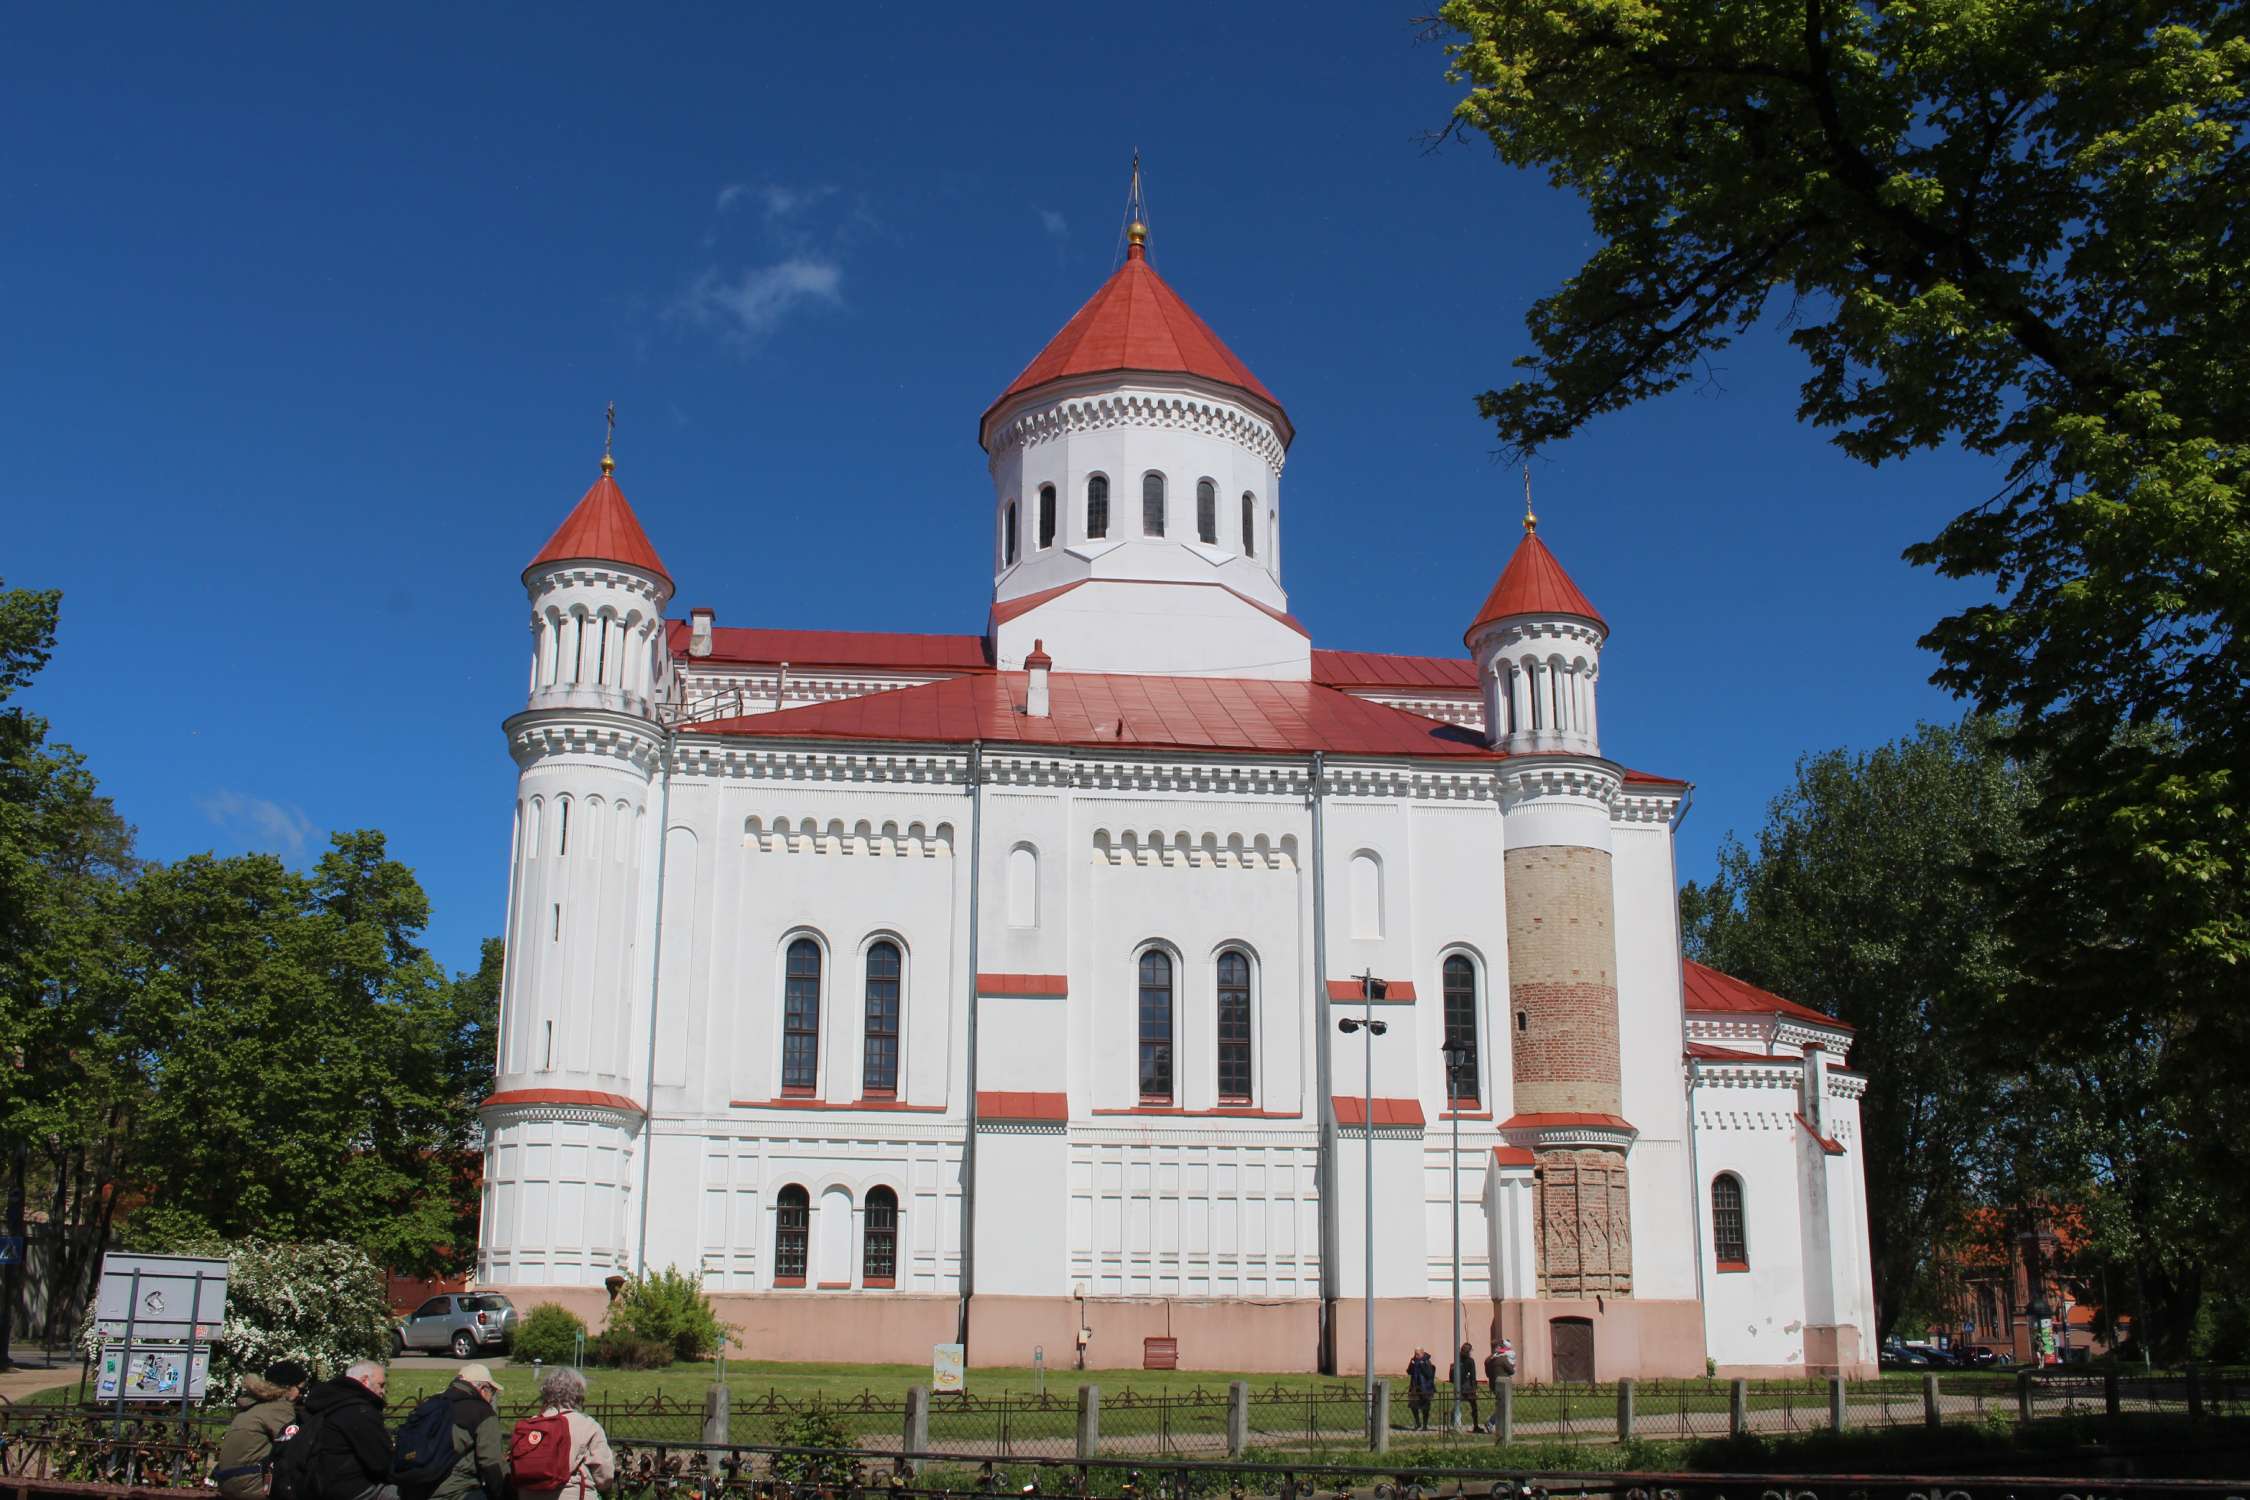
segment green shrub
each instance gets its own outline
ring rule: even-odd
[[[838,1486],[848,1482],[851,1460],[833,1451],[824,1453],[777,1453],[770,1458],[773,1475],[799,1485]],[[779,1447],[839,1450],[853,1447],[852,1439],[836,1416],[829,1410],[817,1404],[793,1417],[780,1433]]]
[[[511,1358],[519,1362],[539,1361],[548,1364],[571,1364],[578,1358],[580,1342],[587,1334],[586,1324],[574,1313],[558,1304],[544,1303],[533,1307],[520,1317],[515,1327],[509,1350]]]
[[[599,1336],[590,1347],[593,1363],[612,1368],[631,1370],[662,1369],[673,1363],[673,1347],[663,1341],[611,1329]]]
[[[669,1266],[664,1271],[633,1277],[623,1285],[610,1309],[606,1329],[665,1344],[677,1360],[691,1362],[708,1359],[733,1338],[736,1330],[718,1318],[696,1277]]]

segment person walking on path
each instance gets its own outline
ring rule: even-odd
[[[1418,1347],[1414,1352],[1407,1367],[1409,1404],[1416,1430],[1426,1430],[1436,1384],[1434,1360],[1427,1350]]]
[[[1511,1342],[1504,1336],[1495,1343],[1484,1364],[1485,1373],[1494,1407],[1494,1416],[1491,1420],[1491,1430],[1497,1431],[1501,1423],[1502,1391],[1503,1382],[1515,1374],[1515,1359]]]
[[[303,1398],[305,1417],[319,1426],[309,1458],[312,1500],[400,1500],[397,1488],[390,1483],[392,1447],[384,1422],[384,1400],[388,1370],[376,1361],[361,1361],[350,1366],[341,1376],[313,1387]]]
[[[432,1489],[407,1495],[407,1500],[471,1500],[503,1500],[508,1471],[508,1443],[493,1403],[502,1390],[488,1366],[480,1362],[462,1365],[442,1395],[451,1407],[453,1464]]]
[[[297,1424],[297,1405],[308,1377],[305,1367],[293,1361],[280,1361],[268,1367],[262,1375],[246,1375],[236,1399],[236,1413],[218,1444],[212,1481],[223,1500],[259,1500],[266,1494],[276,1441]]]
[[[615,1457],[601,1425],[582,1410],[588,1389],[584,1375],[574,1368],[562,1367],[545,1372],[539,1386],[540,1415],[517,1422],[508,1447],[515,1500],[584,1500],[588,1491],[608,1492],[616,1476]]]
[[[1480,1382],[1477,1364],[1471,1343],[1463,1342],[1455,1356],[1452,1377],[1455,1385],[1456,1399],[1467,1408],[1469,1430],[1475,1430],[1481,1427],[1479,1399]]]

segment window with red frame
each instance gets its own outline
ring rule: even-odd
[[[878,1186],[869,1191],[865,1202],[864,1219],[863,1280],[865,1286],[891,1287],[895,1284],[898,1210],[896,1193],[888,1187]]]
[[[777,1199],[775,1262],[775,1285],[803,1287],[807,1268],[810,1212],[809,1195],[804,1187],[792,1184],[781,1189]]]
[[[1748,1269],[1743,1188],[1740,1179],[1732,1173],[1722,1173],[1713,1180],[1711,1191],[1714,1250],[1719,1271]]]

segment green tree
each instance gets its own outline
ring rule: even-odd
[[[1990,872],[2021,859],[2032,779],[2003,751],[1997,725],[1975,718],[1958,728],[1930,727],[1864,755],[1832,751],[1800,760],[1795,783],[1772,803],[1753,849],[1728,836],[1713,881],[1682,888],[1682,940],[1691,957],[1838,1016],[1857,1028],[1850,1062],[1875,1080],[1861,1104],[1873,1268],[1881,1330],[1887,1335],[1903,1316],[1934,1312],[1942,1289],[1931,1281],[1933,1252],[1959,1230],[1968,1207],[1990,1189],[1995,1104],[2006,1081],[1989,1066],[1987,1019],[2015,981]]]
[[[1991,579],[1997,596],[1935,626],[1941,680],[1989,710],[2012,709],[2056,791],[2042,800],[2052,853],[2106,913],[2101,942],[2165,961],[2133,987],[2075,986],[2092,1031],[2128,1010],[2178,1037],[2227,1016],[2250,960],[2250,839],[2244,831],[2250,536],[2241,496],[2250,471],[2250,387],[2239,376],[2250,319],[2250,44],[2243,8],[2226,0],[1941,0],[1875,5],[1829,0],[1445,0],[1453,79],[1467,85],[1452,124],[1584,199],[1600,244],[1573,277],[1532,309],[1521,380],[1479,398],[1506,444],[1529,451],[1565,438],[1599,416],[1695,379],[1708,357],[1779,306],[1811,368],[1799,411],[1867,463],[1951,443],[2006,460],[2006,483],[1908,556],[1950,575]],[[2214,1057],[2234,1036],[2213,1035],[2196,1050]]]

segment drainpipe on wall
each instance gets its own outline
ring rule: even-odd
[[[956,1342],[961,1343],[966,1361],[974,1280],[975,1157],[977,1132],[979,908],[981,872],[981,740],[970,747],[967,774],[971,810],[967,957],[968,961],[965,1090],[965,1126],[961,1165],[961,1260]]]
[[[1696,1118],[1696,1091],[1700,1081],[1700,1061],[1691,1057],[1688,1061],[1687,1126],[1691,1173],[1691,1222],[1694,1238],[1695,1285],[1707,1362],[1711,1357],[1708,1331],[1709,1317],[1704,1269],[1704,1232],[1701,1208],[1705,1189],[1700,1172]]]
[[[1316,1039],[1317,1118],[1320,1123],[1316,1178],[1319,1192],[1320,1227],[1321,1310],[1316,1367],[1321,1374],[1337,1373],[1336,1323],[1339,1294],[1340,1234],[1337,1141],[1332,1099],[1332,1067],[1328,1017],[1325,914],[1324,752],[1314,753],[1311,768],[1313,955],[1312,972],[1314,1030]]]
[[[663,727],[660,746],[662,779],[658,828],[659,850],[655,871],[655,893],[649,994],[650,1004],[643,1106],[642,1148],[643,1165],[636,1265],[637,1274],[646,1275],[648,1267],[647,1247],[653,1152],[655,1048],[657,1044],[667,857],[669,842],[669,801],[677,726]]]

